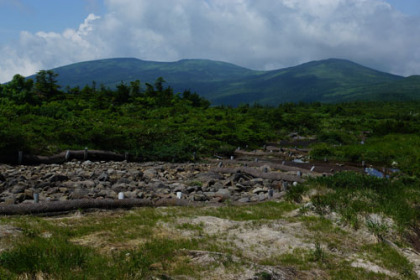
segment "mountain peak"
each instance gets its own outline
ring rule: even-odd
[[[243,103],[255,103],[275,105],[285,102],[313,101],[334,102],[368,99],[372,96],[381,96],[381,92],[397,81],[400,85],[408,82],[402,77],[378,71],[361,65],[345,59],[335,58],[309,62],[296,66],[282,69],[267,71],[255,71],[226,62],[203,59],[184,59],[173,62],[160,62],[148,61],[135,58],[111,58],[102,60],[88,61],[51,69],[58,74],[58,82],[64,88],[78,86],[92,85],[92,81],[105,86],[113,87],[122,82],[126,83],[139,79],[142,84],[147,83],[153,84],[158,77],[163,77],[167,83],[177,92],[181,92],[187,89],[194,91],[216,104],[235,105]],[[408,95],[412,99],[420,99],[414,92],[420,88],[420,82],[414,78],[410,78],[410,87],[403,87],[409,91]],[[392,99],[392,95],[388,91],[387,96]],[[382,87],[376,86],[386,84],[387,86]]]

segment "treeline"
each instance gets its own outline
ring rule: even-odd
[[[100,149],[130,154],[142,160],[184,161],[193,159],[194,153],[197,158],[214,154],[229,155],[238,146],[251,149],[261,146],[268,141],[284,140],[292,131],[304,135],[316,135],[319,141],[313,148],[312,157],[319,159],[343,160],[357,162],[362,160],[390,165],[394,160],[408,170],[419,167],[420,157],[420,116],[420,102],[395,103],[375,102],[366,103],[358,102],[337,104],[305,103],[288,103],[273,107],[245,104],[234,108],[226,106],[211,107],[209,101],[188,90],[176,94],[171,87],[167,86],[163,78],[159,78],[152,84],[134,81],[127,84],[122,82],[113,89],[94,83],[81,88],[60,88],[57,83],[57,74],[51,71],[40,71],[33,81],[16,74],[11,82],[0,86],[0,153],[5,154],[20,151],[41,155],[49,155],[68,149]]]

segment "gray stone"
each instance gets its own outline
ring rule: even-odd
[[[260,192],[258,196],[259,196],[259,201],[263,201],[267,199],[267,194],[265,193]]]
[[[266,190],[261,187],[257,187],[251,192],[255,194],[264,193],[268,191]]]
[[[115,192],[118,192],[116,193],[127,191],[128,187],[126,184],[117,184],[119,183],[112,185],[111,189]]]
[[[212,197],[213,197],[217,194],[214,192],[204,192],[204,195],[211,198]]]
[[[108,181],[109,177],[107,172],[103,172],[98,176],[97,180],[102,181]]]
[[[83,181],[79,182],[81,183],[83,187],[88,188],[94,188],[96,185],[94,181],[92,180],[85,180],[87,181]]]
[[[13,194],[23,193],[27,187],[27,185],[24,185],[20,183],[16,185],[11,189],[10,193],[11,192]]]
[[[241,203],[246,203],[250,202],[250,198],[248,197],[244,197],[240,199],[237,201]]]
[[[207,172],[205,173],[201,173],[197,174],[196,178],[199,179],[201,179],[201,181],[220,180],[223,180],[224,178],[223,176],[218,173],[214,172]]]
[[[193,196],[193,200],[196,201],[204,201],[208,200],[206,196],[203,194],[194,194]]]
[[[184,184],[180,183],[175,183],[171,185],[171,188],[173,188],[173,192],[175,192],[175,193],[180,191],[181,192],[185,192],[186,190],[186,186]]]
[[[216,190],[216,191],[220,189],[223,189],[224,187],[220,182],[216,182],[212,187],[212,189]]]
[[[225,198],[230,198],[231,196],[231,192],[227,189],[219,189],[215,194],[215,196],[219,196]]]
[[[258,185],[256,184],[262,185],[264,184],[264,180],[261,178],[257,178],[250,180],[250,184],[253,186]]]
[[[68,176],[61,174],[53,174],[55,175],[51,176],[49,180],[51,183],[56,182],[61,182],[69,180]]]
[[[148,179],[152,179],[157,177],[158,173],[156,170],[157,169],[148,169],[144,171],[143,176]]]
[[[86,198],[90,195],[89,194],[88,190],[81,188],[77,188],[70,194],[70,198],[75,199],[81,199]]]

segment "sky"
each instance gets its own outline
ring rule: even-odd
[[[27,76],[39,71],[82,61],[118,57],[133,57],[145,60],[162,61],[175,61],[188,58],[198,58],[225,61],[256,70],[269,70],[293,66],[310,61],[331,58],[343,58],[379,70],[405,76],[420,74],[420,0],[128,0],[0,0],[0,83],[7,82],[16,74]]]

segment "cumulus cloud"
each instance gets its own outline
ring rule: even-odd
[[[109,57],[135,57],[148,60],[171,61],[186,58],[205,58],[226,61],[254,69],[269,69],[291,66],[308,61],[333,57],[344,58],[385,71],[406,75],[420,73],[420,38],[415,35],[420,33],[420,18],[403,14],[395,10],[383,0],[229,0],[153,0],[105,0],[108,12],[100,17],[90,14],[78,29],[69,29],[61,33],[53,33],[46,31],[35,33],[22,32],[17,44],[0,47],[0,81],[5,81],[11,78],[14,73],[31,74],[40,69],[46,69],[80,61]]]

